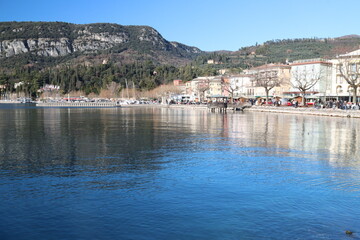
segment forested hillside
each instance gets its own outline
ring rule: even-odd
[[[245,56],[255,56],[263,59],[262,62],[274,62],[272,63],[291,61],[303,59],[320,58],[332,58],[339,54],[343,54],[360,48],[360,36],[356,35],[347,36],[336,38],[330,38],[320,39],[316,38],[304,39],[296,39],[274,40],[268,41],[263,44],[243,48],[239,49],[238,54]]]
[[[60,87],[60,92],[64,94],[73,91],[82,91],[86,94],[93,93],[97,94],[103,89],[114,83],[120,88],[125,88],[127,82],[131,82],[132,86],[140,90],[149,90],[177,79],[188,81],[199,76],[210,76],[218,74],[226,68],[227,74],[238,74],[244,69],[268,63],[284,63],[302,59],[317,58],[329,58],[360,48],[360,36],[352,35],[338,38],[316,39],[301,39],[271,40],[264,43],[242,48],[234,52],[226,51],[204,52],[195,47],[190,47],[180,43],[167,41],[153,28],[146,26],[124,26],[116,24],[102,23],[82,25],[58,22],[1,22],[0,27],[0,93],[19,91],[23,91],[34,97],[38,95],[38,89],[47,84],[52,84]],[[23,82],[16,90],[14,83]]]

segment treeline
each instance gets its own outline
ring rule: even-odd
[[[256,45],[239,49],[239,53],[245,57],[255,54],[257,57],[262,58],[262,63],[276,63],[297,60],[325,57],[333,57],[340,54],[358,49],[360,42],[360,38],[357,36],[346,36],[342,38],[308,38],[286,39],[277,39],[268,41],[261,45],[257,44]]]
[[[153,28],[146,26],[125,26],[117,24],[107,23],[78,24],[62,22],[15,22],[0,22],[0,40],[23,39],[46,38],[60,38],[65,37],[71,40],[76,38],[84,34],[83,31],[94,33],[107,33],[111,35],[120,34],[133,35],[137,36],[141,30],[145,29],[149,31],[153,31]]]
[[[75,24],[66,23],[62,22],[0,22],[0,40],[23,39],[37,38],[41,37],[46,38],[60,38],[65,37],[72,38],[74,33],[74,28]]]
[[[324,42],[328,40],[323,38],[319,38],[313,37],[315,38],[304,38],[286,39],[280,39],[270,40],[265,42],[264,45],[277,44],[282,44],[297,43],[302,42],[300,43],[313,42],[317,42],[319,41]]]
[[[130,31],[134,31],[138,26],[130,26],[126,27],[121,25],[115,24],[105,23],[83,24],[75,24],[63,22],[0,22],[0,40],[22,39],[51,38],[60,38],[65,37],[71,40],[76,38],[80,35],[82,35],[84,30],[89,31],[93,33],[101,33],[105,32],[111,34],[123,33],[127,33]]]
[[[194,63],[198,65],[207,64],[208,60],[213,60],[218,63],[225,64],[230,62],[230,59],[228,55],[227,54],[223,54],[215,52],[210,53],[204,54],[203,54],[195,58]]]
[[[120,90],[129,87],[134,87],[140,90],[151,90],[162,84],[166,84],[171,82],[176,79],[181,79],[184,81],[188,81],[200,76],[209,76],[216,75],[216,71],[211,68],[201,68],[190,64],[183,67],[176,67],[168,65],[156,65],[150,61],[142,62],[120,65],[112,63],[93,66],[79,65],[74,66],[70,65],[64,65],[56,67],[43,69],[38,69],[33,66],[28,66],[19,68],[15,68],[10,72],[0,71],[0,85],[4,86],[3,91],[10,92],[21,91],[34,98],[38,95],[38,90],[47,84],[59,86],[62,95],[73,91],[82,91],[86,94],[94,93],[99,94],[102,89],[106,89],[112,82],[120,84]],[[16,83],[22,83],[15,88]]]

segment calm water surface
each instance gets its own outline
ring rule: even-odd
[[[155,108],[83,109],[45,109],[3,104],[0,109],[0,239],[226,239],[360,239],[360,120],[353,119],[255,113],[218,114],[200,110]],[[346,236],[345,229],[355,232],[352,236]]]

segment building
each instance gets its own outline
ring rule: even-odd
[[[278,98],[291,99],[302,96],[305,91],[305,98],[313,100],[336,100],[355,101],[351,97],[356,87],[357,96],[360,96],[360,49],[349,53],[341,55],[334,59],[324,59],[320,58],[314,59],[308,59],[295,61],[290,64],[268,64],[245,70],[244,73],[225,76],[199,77],[192,80],[186,83],[186,93],[190,96],[192,100],[199,101],[205,100],[209,96],[219,95],[237,98],[262,98],[266,97],[266,91],[260,80],[270,83],[278,83],[269,90],[269,98]],[[345,77],[353,81],[353,83],[346,81]]]
[[[254,83],[252,80],[253,75],[244,73],[242,74],[232,75],[227,77],[229,80],[229,87],[230,91],[233,91],[233,94],[234,98],[254,98]]]
[[[184,84],[182,80],[180,80],[176,79],[178,80],[173,80],[173,85],[176,86],[184,86]]]
[[[316,99],[320,99],[324,100],[332,96],[332,91],[331,93],[332,85],[332,62],[326,59],[310,59],[295,61],[291,64],[291,79],[290,77],[291,86],[290,90],[284,93],[284,97],[292,98],[294,97],[301,96],[305,93],[305,98]]]
[[[271,90],[269,92],[269,97],[284,97],[283,93],[289,91],[290,87],[291,87],[290,82],[290,74],[291,66],[284,64],[267,64],[258,67],[252,68],[246,71],[245,72],[251,76],[251,81],[253,81],[251,88],[253,90],[253,94],[255,98],[262,98],[266,97],[266,91],[265,87]]]
[[[352,84],[358,85],[360,85],[360,49],[346,54],[340,55],[335,59],[332,59],[331,62],[333,66],[332,71],[332,76],[331,95],[338,100],[355,101],[351,98],[353,94],[353,90]],[[344,76],[348,77],[349,81],[353,83],[349,84],[344,77]],[[357,89],[357,96],[360,95],[359,89]]]
[[[186,86],[185,88],[186,94],[190,96],[190,101],[197,101],[195,102],[204,101],[206,97],[206,96],[210,95],[210,87],[210,83],[215,77],[213,76],[209,76],[211,77],[199,77],[187,82],[186,81]],[[215,89],[215,85],[213,85],[211,87]]]
[[[224,94],[228,95],[228,93],[225,93],[223,86],[223,79],[221,76],[217,76],[213,78],[209,81],[209,86],[208,90],[205,93],[205,98],[206,100],[209,96],[224,95]]]

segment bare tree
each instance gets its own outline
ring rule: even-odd
[[[201,103],[204,100],[205,96],[205,92],[209,90],[210,88],[210,79],[208,78],[204,78],[206,79],[199,79],[197,85],[197,90],[199,94],[199,99]]]
[[[162,101],[166,101],[165,100],[170,98],[172,94],[173,95],[177,95],[182,93],[183,91],[183,90],[180,86],[176,86],[169,84],[167,85],[162,85],[154,89],[147,91],[145,91],[141,92],[141,96],[145,98],[151,98],[158,99],[162,99]]]
[[[302,105],[305,105],[305,96],[307,91],[308,91],[316,85],[319,81],[321,77],[321,71],[316,71],[313,69],[309,70],[305,68],[306,69],[301,70],[297,70],[292,72],[292,79],[291,84],[292,86],[300,91],[302,95]]]
[[[109,98],[115,98],[119,96],[119,92],[121,91],[121,85],[115,82],[111,82],[106,85],[106,89],[102,89],[99,95],[100,97]]]
[[[279,76],[278,71],[274,70],[269,68],[270,69],[258,70],[254,75],[254,82],[256,87],[263,87],[265,91],[266,97],[266,104],[268,104],[269,93],[272,88],[280,86],[283,81],[283,79]]]
[[[344,78],[347,83],[349,84],[349,88],[352,89],[353,96],[353,100],[356,104],[358,102],[357,99],[357,90],[360,86],[360,66],[359,62],[355,62],[343,59],[341,59],[338,65],[338,70],[340,74],[340,76]]]
[[[167,85],[161,85],[159,88],[159,93],[163,96],[168,96],[176,94],[181,94],[183,90],[182,91],[181,87],[172,85],[173,84],[169,84]]]
[[[224,90],[229,93],[231,98],[230,101],[232,102],[234,97],[234,93],[239,89],[239,86],[234,83],[230,83],[232,82],[227,79],[223,78],[221,79],[223,90]]]

